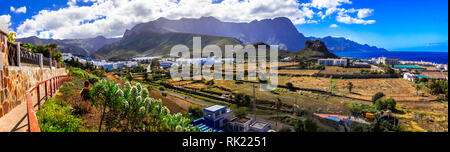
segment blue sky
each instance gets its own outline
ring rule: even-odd
[[[100,2],[96,0],[4,0],[0,8],[0,19],[7,20],[10,28],[23,37],[35,35],[44,38],[80,38],[93,37],[97,35],[103,35],[109,37],[118,37],[126,30],[139,23],[153,20],[160,17],[172,18],[208,16],[213,16],[225,21],[246,22],[256,19],[269,18],[283,16],[290,18],[295,24],[298,30],[306,36],[324,37],[329,36],[343,37],[360,43],[372,45],[394,51],[421,50],[432,47],[437,49],[429,49],[435,51],[448,51],[448,0],[312,0],[252,0],[248,1],[228,0],[182,0],[178,3],[171,0],[134,0],[125,4],[120,0],[107,0]],[[329,15],[323,15],[328,10],[335,9],[334,13]],[[360,10],[369,10],[369,13],[358,15]],[[257,11],[243,11],[247,10],[264,10],[256,13],[251,13]],[[26,11],[18,9],[26,6]]]

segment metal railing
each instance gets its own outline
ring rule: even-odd
[[[33,103],[33,91],[36,91],[36,95],[35,99],[37,99],[38,110],[40,110],[41,101],[50,99],[48,98],[50,97],[48,96],[53,97],[56,92],[57,88],[61,86],[63,81],[68,79],[70,78],[66,75],[62,75],[60,76],[56,76],[41,82],[40,82],[33,87],[28,90],[26,96],[27,108],[28,122],[29,132],[40,132],[40,130]],[[42,98],[41,96],[41,85],[43,85],[45,94]]]

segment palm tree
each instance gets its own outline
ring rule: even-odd
[[[54,58],[52,56],[54,49],[55,51],[58,47],[58,45],[54,43],[50,43],[52,44],[49,44],[46,46],[50,51],[49,50],[50,54],[50,58]]]
[[[416,83],[413,85],[416,90],[416,94],[418,97],[418,92],[420,88],[420,85],[417,83]]]
[[[350,93],[352,92],[353,87],[354,87],[352,82],[348,82],[347,85],[347,87]]]

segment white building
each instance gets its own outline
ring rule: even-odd
[[[404,73],[403,75],[403,79],[410,81],[413,81],[418,78],[418,76],[414,74],[410,73]]]
[[[138,62],[145,61],[149,61],[150,62],[154,59],[162,59],[159,57],[136,57],[138,58],[133,58],[134,61],[140,61]]]
[[[327,66],[347,66],[348,64],[348,60],[346,59],[319,59],[318,62],[319,64]]]
[[[376,64],[380,64],[393,65],[398,65],[400,63],[398,58],[392,58],[380,57],[376,59]]]

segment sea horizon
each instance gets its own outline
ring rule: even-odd
[[[431,62],[439,64],[448,64],[448,52],[436,52],[416,51],[390,51],[386,52],[332,52],[335,54],[341,57],[353,57],[361,59],[368,59],[380,57],[398,58],[399,60],[408,61],[422,61]]]

